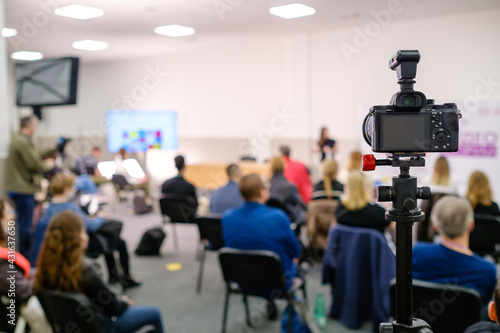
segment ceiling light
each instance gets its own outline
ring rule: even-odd
[[[307,16],[313,15],[317,12],[314,8],[298,3],[286,5],[281,6],[273,7],[269,9],[270,14],[287,19],[289,19]]]
[[[19,52],[14,52],[11,54],[11,58],[17,60],[26,60],[28,61],[39,60],[43,58],[43,54],[39,52],[23,51],[17,51]]]
[[[4,28],[1,31],[1,35],[6,38],[16,36],[18,33],[16,29]]]
[[[98,51],[103,50],[108,48],[108,44],[107,42],[91,40],[83,40],[79,41],[73,42],[72,47],[76,49],[91,51]]]
[[[62,7],[55,9],[54,13],[57,15],[76,19],[85,20],[94,18],[102,16],[105,13],[102,9],[74,4],[68,6]]]
[[[158,34],[173,37],[179,37],[192,35],[195,33],[195,29],[189,27],[173,24],[175,25],[169,25],[156,27],[154,31]]]

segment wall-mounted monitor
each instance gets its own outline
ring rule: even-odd
[[[178,150],[178,136],[177,111],[134,110],[109,110],[106,115],[107,129],[107,140],[109,152],[116,153],[119,149],[123,148],[128,152],[142,152],[151,149],[155,149]]]
[[[36,107],[58,105],[69,105],[76,104],[77,98],[77,87],[79,59],[74,57],[67,57],[55,59],[47,59],[36,61],[15,64],[16,94],[16,104],[19,106],[27,106]]]

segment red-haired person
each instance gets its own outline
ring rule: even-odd
[[[63,211],[52,218],[47,230],[38,261],[34,290],[37,291],[45,289],[67,292],[81,292],[96,303],[98,309],[102,309],[100,318],[102,327],[105,332],[124,333],[133,332],[145,326],[153,325],[157,333],[163,333],[163,329],[160,312],[156,307],[134,306],[133,301],[125,296],[119,297],[109,290],[89,263],[85,260],[84,251],[88,244],[88,238],[85,225],[79,215],[70,211]]]

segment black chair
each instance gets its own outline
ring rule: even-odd
[[[221,215],[213,215],[197,217],[197,223],[199,231],[200,236],[200,240],[202,247],[202,251],[200,259],[200,263],[196,292],[200,294],[201,289],[206,251],[217,251],[222,248],[224,244],[222,236],[221,219]]]
[[[297,221],[295,221],[295,217],[291,210],[289,209],[285,203],[280,200],[276,198],[271,197],[265,202],[266,206],[281,209],[289,218],[291,222],[291,228],[295,233],[298,237],[300,235],[301,229],[304,224],[302,223],[297,223]]]
[[[175,224],[180,223],[196,223],[196,209],[192,198],[186,195],[176,194],[164,194],[162,198],[159,199],[160,208],[162,216],[163,222],[164,223],[170,222],[172,225],[175,248],[178,249],[178,241],[176,229]]]
[[[128,182],[125,176],[120,174],[114,174],[112,177],[112,182],[115,186],[116,192],[120,201],[125,200],[126,200],[132,189],[131,185]],[[125,197],[122,197],[121,193],[125,193]]]
[[[84,295],[80,293],[70,292],[65,292],[50,290],[43,290],[37,293],[37,297],[52,328],[54,333],[65,333],[69,332],[90,333],[103,333],[99,320],[100,316],[99,311],[93,308],[89,299]],[[156,331],[152,325],[146,325],[133,333],[152,333]]]
[[[431,327],[433,332],[446,333],[453,333],[462,332],[471,325],[481,320],[481,314],[483,305],[480,294],[476,291],[472,289],[450,284],[434,283],[413,279],[413,311],[415,317],[425,320]],[[391,281],[390,289],[391,299],[391,311],[394,317],[396,310],[395,300],[396,298],[396,284],[395,279]]]
[[[475,226],[470,235],[470,249],[481,256],[491,255],[498,263],[500,256],[500,251],[498,248],[500,244],[500,217],[498,216],[486,214],[475,214],[474,216]]]
[[[115,186],[120,190],[122,190],[126,191],[130,190],[130,185],[127,180],[125,176],[120,174],[114,174],[112,177],[112,181]]]
[[[226,329],[227,315],[230,295],[234,293],[243,295],[247,325],[251,327],[250,317],[250,313],[248,305],[248,296],[252,296],[263,297],[267,299],[286,299],[288,303],[289,318],[288,333],[293,333],[293,315],[294,309],[293,304],[295,291],[301,289],[305,298],[307,297],[305,287],[305,282],[303,279],[295,278],[290,289],[286,292],[285,288],[284,275],[280,257],[275,253],[270,251],[256,250],[241,250],[230,248],[222,248],[219,252],[219,258],[222,271],[226,286],[226,293],[222,326],[222,333],[225,333]]]
[[[103,333],[98,320],[97,312],[93,309],[89,300],[85,295],[79,293],[67,292],[63,292],[51,290],[43,290],[36,294],[52,328],[54,333],[63,333],[69,331],[77,331],[83,333]]]

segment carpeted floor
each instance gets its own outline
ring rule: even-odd
[[[221,331],[222,316],[225,290],[216,253],[212,252],[207,253],[201,294],[196,294],[195,287],[200,262],[196,258],[196,248],[198,241],[198,231],[196,225],[177,225],[177,231],[179,242],[179,249],[175,251],[171,225],[164,226],[168,236],[162,246],[162,257],[140,257],[132,254],[145,230],[161,224],[161,218],[159,213],[151,213],[141,216],[129,215],[123,202],[115,213],[109,215],[124,221],[123,235],[127,242],[131,257],[132,273],[144,281],[142,286],[125,291],[127,295],[134,299],[137,305],[150,305],[158,307],[161,311],[164,325],[167,333],[215,333]],[[250,308],[254,328],[250,328],[245,324],[244,309],[241,296],[235,295],[230,298],[227,332],[231,333],[235,332],[276,333],[280,332],[281,319],[270,321],[265,318],[265,302],[258,298],[249,298]],[[330,301],[329,287],[320,285],[320,266],[315,264],[307,279],[307,288],[309,299],[309,311],[313,311],[314,300],[318,292],[323,292],[328,306]],[[327,332],[371,332],[371,324],[365,325],[362,330],[354,331],[348,329],[338,322],[329,319]],[[167,270],[167,264],[178,263],[183,267],[178,271]],[[278,301],[280,312],[284,311],[285,301]]]

